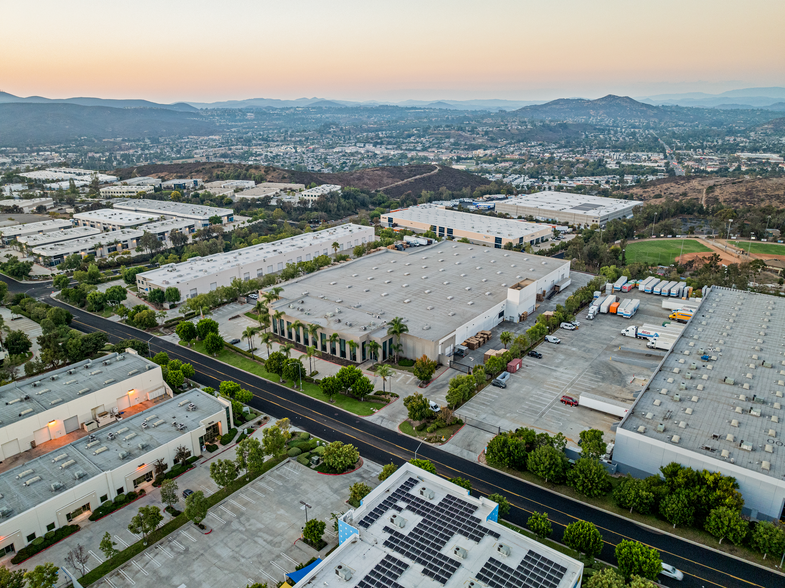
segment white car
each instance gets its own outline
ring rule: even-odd
[[[571,324],[576,327],[580,327],[580,323],[581,322],[573,320],[575,321],[571,321]]]
[[[554,336],[548,335],[545,336],[545,341],[551,343],[558,344],[560,343],[560,339]]]
[[[683,573],[671,565],[664,563],[661,564],[662,568],[661,574],[667,577],[675,579],[681,581],[683,578]]]
[[[575,330],[576,328],[577,327],[570,322],[563,322],[560,324],[560,328],[567,330]]]

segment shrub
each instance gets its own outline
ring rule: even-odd
[[[116,497],[115,497],[113,502],[116,504],[121,504],[126,503],[127,499],[125,494],[120,494]]]
[[[311,437],[310,433],[306,432],[301,432],[299,435],[299,439],[303,441],[306,441],[310,439]]]
[[[50,531],[45,534],[45,538],[46,540],[50,540],[54,538],[55,534],[55,531]]]
[[[323,446],[317,446],[312,452],[312,453],[320,456],[324,456],[323,455],[325,451],[325,447]]]
[[[301,454],[302,450],[296,447],[294,447],[290,449],[287,452],[290,457],[295,457]]]
[[[79,525],[68,525],[55,530],[51,538],[41,537],[37,538],[29,545],[19,550],[11,561],[14,564],[18,564],[26,560],[66,537],[76,532],[80,529]]]
[[[127,499],[129,502],[135,500],[137,497],[138,499],[138,494],[136,492],[132,491],[126,494]]]
[[[232,442],[237,434],[237,429],[232,427],[226,434],[222,436],[220,440],[222,445],[226,445]]]
[[[211,453],[217,451],[218,447],[217,445],[213,444],[206,444],[206,450]]]
[[[36,537],[31,543],[31,545],[36,546],[42,545],[44,543],[45,539],[44,537]]]
[[[403,358],[399,360],[398,365],[402,367],[413,367],[415,363],[415,361],[413,360]]]
[[[297,461],[302,465],[307,466],[309,466],[309,458],[304,454],[297,457]]]

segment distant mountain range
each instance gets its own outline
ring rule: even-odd
[[[51,99],[39,96],[19,97],[12,94],[0,91],[0,104],[9,103],[25,103],[46,104],[57,103],[72,104],[84,106],[100,106],[116,108],[155,108],[188,112],[197,112],[197,109],[190,105],[185,103],[167,104],[161,104],[139,99],[109,99],[86,97],[79,97],[63,99]]]
[[[557,120],[580,119],[662,120],[667,116],[660,107],[642,103],[631,98],[612,95],[608,95],[595,100],[579,99],[558,99],[544,104],[527,106],[515,111],[515,114],[532,119],[553,119]]]
[[[488,110],[493,111],[504,110],[511,111],[526,105],[542,103],[542,101],[504,100],[497,99],[478,100],[442,100],[436,101],[408,100],[400,102],[331,100],[322,98],[301,98],[293,100],[287,100],[260,98],[236,100],[208,103],[191,102],[187,104],[200,109],[215,109],[270,108],[300,108],[304,107],[315,108],[366,107],[385,106],[393,106],[419,108],[434,108],[464,110]]]
[[[134,139],[184,135],[208,135],[217,132],[215,124],[205,119],[194,109],[192,113],[160,108],[124,108],[100,106],[87,106],[65,103],[0,103],[0,147],[62,144],[84,137],[100,140],[115,138]]]
[[[654,105],[673,105],[689,107],[718,108],[757,108],[781,110],[783,106],[776,104],[785,101],[785,87],[769,87],[765,88],[750,88],[733,90],[717,94],[697,93],[665,94],[636,98],[641,102]],[[780,106],[773,109],[772,106]]]

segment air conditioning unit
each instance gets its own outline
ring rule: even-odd
[[[343,580],[347,581],[351,580],[352,576],[352,572],[348,568],[343,565],[338,565],[335,569],[335,574]]]
[[[497,547],[497,551],[500,555],[505,556],[505,557],[510,555],[511,551],[509,547],[505,544],[498,544]]]

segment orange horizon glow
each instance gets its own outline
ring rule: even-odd
[[[481,4],[464,0],[332,0],[225,0],[219,3],[202,0],[138,0],[132,4],[82,0],[68,2],[5,0],[0,10],[5,26],[0,71],[0,89],[18,96],[140,98],[163,102],[266,98],[328,97],[347,100],[464,99],[474,98],[547,99],[578,96],[594,98],[610,93],[641,96],[663,93],[697,91],[716,93],[735,88],[785,85],[785,41],[780,29],[785,21],[785,2],[774,0],[701,0],[646,3],[623,0],[487,0]]]

